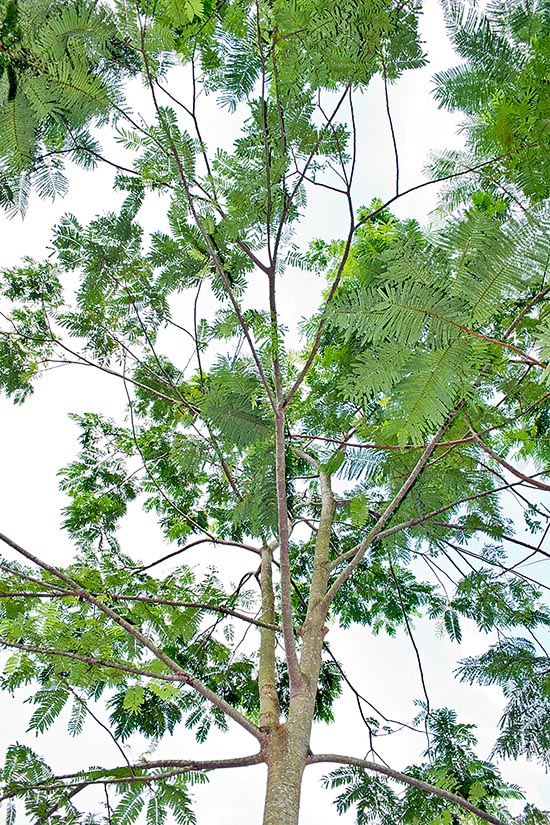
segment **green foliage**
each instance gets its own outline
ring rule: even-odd
[[[220,437],[230,446],[245,447],[255,442],[270,438],[271,423],[260,381],[249,360],[224,359],[219,360],[211,371],[207,389],[200,404],[202,412],[219,433]]]
[[[8,327],[0,332],[0,385],[8,396],[12,396],[16,404],[24,401],[33,390],[33,381],[53,351],[49,327],[48,312],[55,311],[62,303],[62,290],[57,267],[49,263],[38,264],[25,257],[24,266],[1,272],[0,280],[0,296],[10,302],[12,311]]]
[[[408,767],[407,773],[416,779],[436,785],[476,804],[483,812],[503,815],[498,801],[503,798],[523,798],[516,785],[505,785],[495,765],[478,758],[472,749],[476,742],[471,725],[457,724],[455,712],[445,709],[431,711],[427,716],[427,728],[430,738],[430,745],[426,754],[430,760],[421,765]],[[417,823],[421,825],[432,825],[464,821],[460,809],[451,803],[427,794],[413,786],[407,786],[403,796],[398,796],[386,779],[367,775],[362,769],[343,766],[325,778],[324,783],[331,788],[344,788],[335,800],[339,813],[355,807],[357,825],[365,825],[370,822],[385,825],[392,823]],[[482,821],[477,816],[470,821]]]
[[[541,592],[530,583],[520,579],[504,580],[492,571],[481,568],[464,577],[458,586],[452,604],[453,608],[469,618],[473,619],[482,630],[489,631],[497,625],[502,628],[520,626],[527,628],[550,624],[550,614],[547,607],[540,602]]]
[[[442,610],[441,598],[434,587],[428,583],[420,581],[408,570],[393,564],[389,565],[386,557],[377,553],[370,559],[366,559],[360,564],[358,572],[351,583],[345,585],[340,591],[333,604],[333,611],[342,627],[348,627],[353,623],[371,626],[374,633],[384,630],[390,635],[395,635],[397,627],[404,622],[404,618],[419,615],[419,608],[428,604],[430,614],[435,615]]]
[[[9,181],[10,201],[17,207],[24,208],[28,191],[28,175],[42,196],[53,197],[66,191],[67,184],[58,158],[48,159],[51,153],[64,149],[71,151],[74,161],[82,160],[82,150],[96,146],[86,127],[110,117],[112,105],[119,102],[120,81],[135,69],[135,60],[120,37],[108,8],[85,2],[59,3],[53,8],[46,1],[6,0],[0,5],[0,38],[2,45],[0,61],[0,150],[3,160],[3,171]]]
[[[120,519],[126,512],[127,503],[136,497],[138,487],[127,470],[126,461],[128,456],[134,449],[128,433],[97,414],[87,414],[82,417],[71,416],[81,427],[80,442],[82,449],[79,459],[60,471],[61,489],[67,492],[71,500],[65,511],[65,527],[78,542],[85,545],[98,541],[116,542],[112,536]]]
[[[77,548],[73,561],[62,571],[10,544],[25,565],[8,555],[0,560],[0,643],[9,651],[0,687],[13,693],[23,688],[32,709],[28,730],[39,736],[64,719],[72,737],[104,717],[119,751],[138,741],[150,759],[111,768],[84,768],[61,777],[26,745],[10,746],[2,775],[9,824],[23,806],[30,823],[194,825],[189,785],[207,776],[186,753],[188,731],[200,747],[212,730],[229,731],[229,719],[257,735],[270,759],[272,739],[284,735],[308,756],[303,734],[313,721],[333,722],[346,683],[355,693],[373,754],[381,738],[402,728],[371,707],[326,648],[327,623],[412,639],[417,621],[459,646],[474,623],[495,642],[485,654],[461,662],[461,679],[501,687],[507,702],[494,755],[550,762],[550,664],[532,643],[507,635],[545,631],[550,615],[524,558],[504,552],[509,543],[536,555],[547,532],[548,515],[532,491],[548,480],[550,322],[546,304],[550,235],[547,110],[550,27],[546,4],[490,3],[483,13],[449,1],[445,9],[463,65],[437,76],[438,102],[466,114],[467,150],[434,160],[435,173],[453,178],[437,230],[395,217],[379,198],[357,210],[353,180],[362,153],[354,100],[378,73],[387,84],[424,63],[416,0],[259,0],[126,2],[0,0],[0,206],[23,212],[30,192],[49,198],[67,191],[64,158],[90,169],[105,158],[117,171],[103,213],[87,223],[66,214],[55,228],[48,262],[25,261],[0,275],[0,388],[18,404],[30,395],[40,374],[63,365],[95,367],[120,381],[127,403],[123,422],[92,411],[73,416],[80,452],[58,475],[66,500],[64,526]],[[420,763],[409,766],[406,790],[351,763],[325,780],[338,791],[337,812],[355,808],[358,824],[456,825],[480,818],[421,785],[426,782],[510,823],[506,802],[522,794],[476,753],[473,726],[427,704],[409,727],[423,726],[429,743]],[[349,238],[319,238],[302,249],[297,230],[320,185],[341,198],[349,217]],[[299,350],[291,350],[279,287],[316,274],[324,291],[320,309],[306,304]],[[155,518],[166,546],[143,549],[145,563],[122,552],[120,522],[138,506]],[[215,94],[229,129],[239,123],[232,145],[203,130],[199,115],[202,94]],[[92,784],[114,791],[103,816],[77,809],[78,792]],[[222,581],[209,565],[212,553],[244,557],[240,581]],[[517,496],[531,539],[517,536],[509,496]],[[156,743],[178,741],[177,760],[153,761]],[[515,821],[528,825],[549,820],[529,804]],[[141,97],[127,80],[136,74],[144,82]]]
[[[349,810],[352,806],[356,806],[358,824],[373,822],[382,825],[389,825],[398,821],[399,811],[399,801],[396,794],[388,782],[375,776],[371,777],[352,767],[344,767],[336,770],[323,779],[325,786],[335,789],[345,786],[345,790],[338,795],[335,801],[337,811],[341,814]]]
[[[345,370],[337,376],[345,398],[361,403],[383,395],[386,417],[393,419],[395,425],[386,427],[386,437],[397,437],[400,443],[418,442],[440,425],[456,404],[470,396],[473,385],[485,363],[497,361],[503,352],[493,344],[493,307],[507,296],[517,294],[526,275],[524,262],[517,253],[524,228],[513,221],[506,225],[498,218],[478,209],[468,211],[463,219],[452,223],[435,238],[423,239],[415,224],[406,224],[394,231],[381,249],[373,248],[369,227],[358,237],[348,264],[349,272],[330,311],[330,322],[345,335],[343,352],[337,354],[334,341],[330,342],[332,358]],[[536,241],[541,247],[547,243],[541,234]]]
[[[485,684],[498,684],[503,690],[507,703],[500,723],[501,733],[495,745],[495,753],[506,758],[516,758],[521,754],[530,759],[536,759],[548,767],[550,750],[547,733],[550,710],[550,685],[547,656],[536,656],[535,647],[531,642],[522,638],[509,638],[491,646],[487,652],[476,658],[470,657],[462,661],[459,671],[461,678],[471,683],[475,681]]]
[[[490,171],[494,180],[503,174],[531,199],[537,201],[548,197],[548,173],[543,159],[548,149],[548,117],[550,100],[546,81],[550,53],[549,22],[546,8],[533,3],[510,2],[505,14],[497,3],[488,5],[482,12],[475,6],[449,0],[446,4],[448,26],[455,48],[464,63],[438,74],[436,95],[441,105],[452,110],[460,110],[468,116],[466,127],[470,146],[484,159],[497,158]]]

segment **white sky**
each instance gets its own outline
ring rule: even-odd
[[[75,457],[77,429],[67,418],[68,411],[121,410],[126,398],[118,382],[78,367],[71,373],[58,370],[41,379],[34,396],[20,408],[0,400],[0,530],[42,557],[62,565],[70,559],[71,545],[59,528],[63,498],[57,488],[56,471]],[[429,152],[459,145],[454,118],[438,110],[429,98],[430,76],[454,62],[435,0],[427,0],[424,32],[430,63],[426,69],[409,73],[389,91],[400,156],[402,188],[418,183]],[[403,633],[389,643],[386,637],[372,638],[366,629],[345,633],[332,628],[327,639],[357,686],[390,717],[411,719],[411,697],[421,695],[413,650]],[[488,756],[502,707],[498,690],[460,687],[450,676],[456,659],[485,650],[490,641],[467,629],[461,648],[444,642],[433,644],[433,629],[418,623],[416,637],[427,664],[428,685],[432,706],[457,706],[461,721],[478,721],[481,744],[480,756]],[[52,224],[66,211],[73,211],[84,221],[113,206],[109,189],[110,171],[99,170],[89,174],[78,173],[66,200],[51,204],[32,200],[25,222],[0,218],[1,266],[14,265],[24,254],[41,258],[46,253]],[[0,694],[0,749],[17,738],[52,760],[60,771],[105,761],[118,765],[117,753],[103,732],[91,730],[75,740],[67,740],[61,724],[38,739],[23,733],[30,707]],[[218,825],[252,825],[261,820],[264,767],[214,774],[208,785],[195,789],[198,821]],[[392,195],[394,166],[381,84],[375,84],[357,111],[361,138],[359,163],[361,202],[366,203],[374,196]],[[315,729],[312,749],[364,756],[368,746],[353,700],[347,691],[336,707],[336,724]],[[203,753],[188,732],[179,729],[158,748],[158,756],[181,758],[217,753],[228,756],[254,752],[255,742],[233,726],[230,737],[213,736]],[[320,790],[315,778],[329,771],[329,766],[307,769],[301,824],[330,825],[352,821],[351,815],[339,819],[327,793]],[[123,549],[142,558],[155,558],[167,550],[155,528],[135,506],[122,528]],[[318,194],[304,223],[303,237],[337,237],[345,228],[345,214],[340,215],[330,202]],[[506,777],[524,786],[532,803],[550,807],[550,795],[544,773],[534,765],[502,766]],[[312,310],[312,281],[295,276],[281,283],[281,293],[292,325]],[[382,750],[389,763],[398,770],[417,757],[419,747],[412,733],[384,743]],[[394,205],[399,217],[417,217],[424,221],[435,204],[436,189],[427,188]],[[234,581],[250,560],[237,553],[230,563],[235,566]],[[147,209],[147,228],[157,228],[158,204]],[[210,123],[217,131],[225,129],[225,121]]]

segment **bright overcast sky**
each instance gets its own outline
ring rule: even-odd
[[[57,489],[56,471],[76,454],[76,428],[67,418],[68,411],[120,411],[124,403],[122,387],[78,367],[71,374],[62,369],[46,375],[39,383],[35,395],[21,408],[0,400],[2,423],[0,430],[0,530],[47,560],[65,564],[69,558],[70,544],[59,528],[62,498]],[[429,96],[431,74],[454,62],[435,0],[427,0],[423,31],[430,62],[428,68],[409,73],[389,91],[399,149],[402,189],[420,182],[424,164],[431,151],[459,145],[454,118],[436,108]],[[390,717],[411,719],[411,697],[421,695],[411,644],[403,634],[397,640],[371,639],[366,628],[347,635],[332,628],[328,638],[337,657],[344,663],[357,684]],[[66,200],[50,204],[33,198],[25,221],[0,219],[2,246],[0,265],[14,265],[23,255],[45,256],[52,224],[66,211],[74,211],[83,221],[116,206],[118,195],[109,196],[110,170],[99,170],[90,174],[79,172]],[[443,641],[433,653],[433,627],[426,631],[421,622],[417,629],[419,646],[426,658],[428,685],[432,706],[456,705],[461,721],[480,721],[481,756],[488,756],[500,714],[498,691],[454,685],[449,678],[455,659],[486,650],[490,640],[467,632],[461,649]],[[117,754],[106,736],[97,730],[68,742],[61,724],[38,739],[23,733],[30,707],[0,694],[1,723],[0,749],[16,739],[27,742],[62,771],[94,763],[117,764]],[[374,84],[357,111],[361,139],[359,156],[360,202],[393,195],[394,163],[381,84]],[[209,785],[196,788],[198,822],[216,825],[256,825],[262,805],[264,768],[260,767],[212,776]],[[369,747],[352,698],[348,692],[336,708],[337,725],[318,727],[313,738],[314,749],[363,756]],[[331,825],[352,821],[352,815],[340,818],[315,780],[329,768],[308,769],[304,792],[302,825]],[[158,534],[135,506],[123,529],[123,549],[140,558],[156,557],[162,553]],[[550,792],[543,772],[532,765],[504,769],[505,777],[524,786],[532,803],[550,807]],[[320,196],[304,226],[305,237],[337,237],[340,230],[338,214]],[[417,217],[424,222],[435,203],[436,191],[430,187],[404,198],[394,207],[399,217]],[[382,750],[390,764],[398,769],[418,757],[418,735],[406,734]],[[229,737],[213,736],[211,749],[227,756],[253,752],[256,744],[234,727]],[[287,286],[287,300],[294,322],[312,310],[310,285],[301,288],[298,274]],[[177,735],[161,745],[157,754],[181,758],[199,754],[191,733],[177,729]],[[158,203],[142,218],[149,229],[157,228]],[[225,114],[208,111],[217,131],[223,131]],[[249,561],[238,558],[239,571]]]

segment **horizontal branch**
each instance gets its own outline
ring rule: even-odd
[[[127,769],[132,771],[157,769],[162,768],[173,768],[164,773],[151,775],[108,776],[109,770],[94,771],[90,772],[90,778],[86,780],[86,772],[82,772],[57,776],[53,777],[51,782],[19,784],[15,788],[11,787],[9,792],[0,797],[0,801],[8,800],[26,792],[38,791],[75,790],[81,790],[85,787],[96,785],[111,785],[136,783],[149,784],[171,778],[185,773],[254,766],[265,762],[262,752],[248,756],[214,760],[163,760],[152,762],[143,762],[132,765]]]
[[[281,628],[277,625],[267,623],[233,609],[208,603],[179,601],[146,597],[144,596],[123,596],[115,594],[111,597],[115,601],[129,601],[185,608],[190,609],[203,610],[207,612],[215,612],[236,618],[262,628],[266,628],[275,632],[280,632]]]
[[[308,764],[331,763],[349,765],[382,774],[390,778],[446,800],[461,807],[493,825],[505,825],[500,819],[482,810],[462,797],[451,792],[382,765],[371,761],[334,754],[319,754],[308,756]]]
[[[138,763],[133,767],[140,769],[181,768],[189,771],[212,770],[232,768],[246,767],[264,763],[265,760],[263,752],[244,757],[236,757],[227,759],[209,760],[164,760],[146,761]]]
[[[184,552],[194,547],[204,543],[211,543],[218,546],[228,546],[246,550],[257,554],[261,554],[261,549],[244,543],[218,539],[214,535],[202,530],[206,537],[194,540],[186,544],[146,565],[143,565],[138,568],[140,572],[147,570]]]
[[[219,613],[226,616],[230,616],[256,626],[278,632],[282,631],[279,626],[266,623],[260,620],[229,608],[208,603],[179,601],[136,596],[109,595],[113,601],[132,602],[140,602],[150,605],[161,605],[202,611]],[[20,591],[0,592],[0,599],[17,598],[56,598],[69,597],[76,598],[73,590],[53,590],[48,592],[28,591]]]

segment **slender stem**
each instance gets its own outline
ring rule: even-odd
[[[62,683],[80,705],[91,718],[106,732],[122,756],[128,767],[132,770],[128,757],[113,733],[108,726],[99,719],[90,708],[87,703],[74,689],[66,680],[61,677],[58,677]]]
[[[388,84],[386,65],[384,60],[382,60],[384,88],[386,111],[390,129],[395,161],[395,192],[396,196],[399,196],[399,180],[400,176],[399,157],[395,132],[391,110],[389,101]]]
[[[431,705],[426,683],[425,678],[424,669],[419,649],[413,633],[411,625],[403,599],[402,591],[393,564],[390,552],[389,557],[389,564],[390,570],[396,589],[401,610],[408,635],[414,651],[417,662],[422,688],[424,694],[426,705],[426,712],[424,718],[426,736],[428,748],[428,755],[431,751],[431,745],[428,724],[428,720],[431,710]]]
[[[550,485],[539,481],[534,478],[523,473],[516,468],[504,459],[497,453],[490,448],[478,435],[472,427],[471,429],[472,437],[481,449],[494,459],[499,464],[515,476],[531,486],[546,491],[550,491]]]
[[[407,195],[412,194],[426,187],[449,181],[481,170],[497,162],[508,158],[513,155],[518,155],[522,152],[536,147],[539,143],[532,143],[519,149],[515,149],[490,159],[478,163],[459,171],[447,174],[415,185],[386,200],[383,204],[367,215],[363,216],[356,224],[356,229],[368,222],[386,210],[393,203]]]
[[[418,729],[407,723],[388,717],[384,714],[363,695],[357,690],[350,680],[342,666],[333,653],[327,642],[325,640],[323,647],[341,674],[343,679],[350,689],[356,698],[357,703],[364,722],[365,720],[362,712],[361,703],[365,703],[369,707],[386,722],[398,726],[398,730],[407,729],[415,733],[423,733]]]
[[[140,566],[138,569],[142,571],[148,570],[161,563],[177,556],[185,552],[193,547],[203,543],[210,543],[219,546],[224,546],[235,547],[259,554],[260,550],[256,547],[238,542],[227,541],[219,539],[212,535],[207,533],[206,537],[188,543],[174,551],[167,554],[146,565]]]
[[[248,327],[246,323],[228,277],[212,242],[210,235],[206,230],[196,208],[195,202],[183,164],[170,130],[164,118],[156,96],[155,88],[144,41],[145,32],[142,27],[141,34],[141,49],[146,72],[147,81],[151,94],[152,101],[160,123],[163,128],[184,189],[188,205],[194,221],[200,233],[214,267],[222,282],[248,345],[257,370],[271,405],[275,409],[275,400]]]
[[[325,130],[327,130],[343,104],[349,92],[349,84],[341,96],[338,100],[335,107],[323,128],[320,132],[302,168],[298,173],[297,180],[291,192],[285,196],[285,200],[276,234],[273,250],[273,260],[277,259],[279,248],[282,240],[284,228],[289,210],[301,186],[314,159],[320,144],[325,135]],[[346,194],[349,199],[350,196],[349,190]]]
[[[444,543],[453,550],[471,567],[473,567],[464,556],[468,556],[491,566],[495,567],[501,571],[500,576],[509,573],[516,577],[532,583],[538,588],[550,591],[550,586],[543,583],[515,569],[515,565],[511,567],[507,567],[501,563],[485,556],[455,545],[448,541],[444,540]],[[451,561],[450,557],[446,554],[447,558]],[[459,569],[456,564],[455,567]],[[464,574],[460,571],[462,576]]]
[[[274,268],[274,258],[272,254],[271,226],[272,218],[272,195],[271,172],[271,153],[270,149],[267,116],[266,83],[267,70],[260,25],[260,12],[258,4],[258,0],[256,0],[256,22],[257,46],[260,57],[261,67],[261,91],[260,95],[261,117],[261,122],[264,157],[264,164],[266,187],[266,242],[267,252],[270,263],[270,268]]]
[[[319,322],[314,340],[308,357],[298,377],[284,399],[283,406],[286,408],[303,383],[318,352],[322,340],[322,336],[326,321],[324,317]],[[334,279],[327,297],[324,303],[325,307],[331,304],[340,283],[347,260],[351,251],[352,242],[355,232],[352,219],[350,222],[350,228],[346,240],[343,253]]]
[[[261,731],[270,731],[278,725],[280,712],[279,701],[276,684],[276,658],[275,654],[276,638],[272,628],[275,617],[275,601],[273,584],[272,561],[272,550],[267,544],[261,549],[262,556],[260,574],[260,581],[262,601],[262,621],[263,627],[261,633],[259,656],[258,686],[260,705],[259,726]]]
[[[291,597],[291,581],[289,547],[289,523],[287,499],[286,478],[285,434],[284,430],[285,424],[284,413],[277,411],[275,418],[276,426],[276,480],[278,511],[278,532],[280,551],[281,611],[284,644],[287,661],[291,691],[298,690],[301,684],[301,677],[294,635],[294,624]]]

